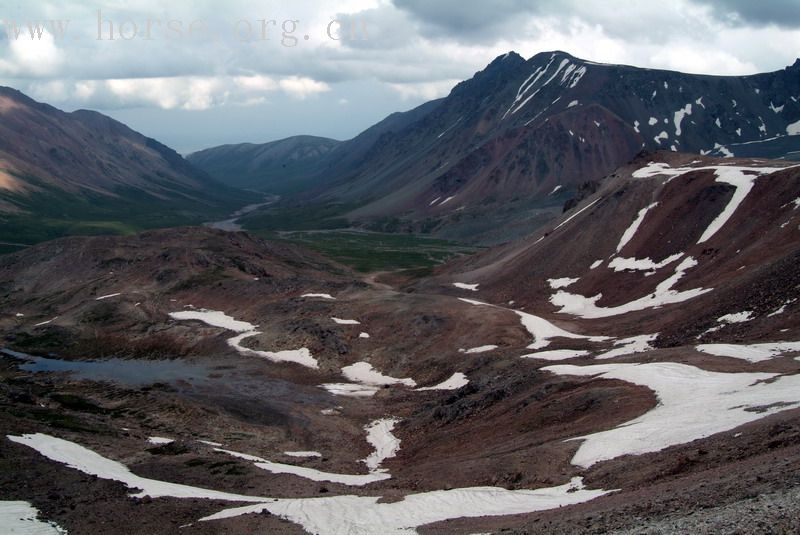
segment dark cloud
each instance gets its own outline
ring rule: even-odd
[[[774,24],[783,27],[800,27],[800,0],[712,0],[699,3],[711,6],[718,15],[726,21],[745,26]]]
[[[490,2],[476,2],[466,3],[462,0],[394,0],[394,6],[410,14],[420,22],[428,35],[437,31],[448,36],[479,37],[498,37],[497,30],[518,19],[540,11],[542,5],[550,2],[532,2],[528,0],[497,0]]]

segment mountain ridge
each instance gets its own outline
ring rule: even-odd
[[[583,182],[602,179],[643,150],[667,150],[720,156],[735,155],[736,146],[747,157],[787,157],[800,148],[800,137],[789,135],[800,121],[800,62],[774,72],[740,76],[705,75],[590,62],[559,51],[539,53],[526,60],[514,52],[499,56],[471,78],[456,85],[447,97],[424,105],[423,112],[373,137],[341,143],[322,170],[310,169],[314,186],[294,196],[294,201],[311,204],[339,202],[355,207],[345,215],[355,224],[380,229],[383,221],[407,230],[431,232],[442,237],[496,243],[522,236],[556,214],[570,194]],[[346,158],[357,146],[359,157]],[[498,226],[516,230],[498,234]],[[550,195],[557,187],[562,191],[554,198]]]
[[[0,240],[35,242],[67,234],[81,233],[130,232],[138,229],[203,221],[210,213],[223,215],[247,202],[251,196],[217,182],[206,173],[192,165],[172,149],[112,118],[92,110],[63,111],[44,103],[38,102],[13,88],[1,87],[0,92],[0,219],[3,223]]]

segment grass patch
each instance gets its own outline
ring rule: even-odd
[[[299,244],[321,253],[336,261],[349,266],[360,272],[390,271],[407,270],[410,275],[421,276],[431,272],[432,267],[442,263],[455,256],[476,253],[479,248],[442,240],[407,234],[391,234],[346,230],[299,232],[288,232],[258,231],[254,233],[266,238]]]
[[[239,222],[244,229],[252,231],[301,231],[343,229],[349,228],[350,222],[343,216],[357,206],[337,203],[328,204],[309,206],[269,206],[255,211],[243,217]]]
[[[160,199],[144,191],[130,187],[120,187],[115,192],[119,197],[106,196],[90,192],[75,194],[65,192],[32,177],[21,178],[39,189],[32,193],[22,194],[11,192],[0,192],[0,198],[21,208],[22,212],[12,213],[0,213],[0,242],[8,242],[16,244],[33,244],[69,235],[126,235],[149,229],[199,224],[209,220],[220,219],[249,200],[245,193],[211,185],[208,191],[196,191],[171,185],[172,199]],[[12,252],[20,248],[0,245],[0,253]]]

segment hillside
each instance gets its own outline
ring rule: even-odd
[[[260,240],[245,233],[196,228],[150,231],[136,236],[66,237],[0,258],[0,323],[6,349],[0,351],[1,495],[30,501],[46,518],[77,534],[126,519],[137,533],[171,533],[179,526],[191,533],[411,533],[542,532],[636,532],[661,526],[666,532],[797,530],[800,453],[800,333],[798,292],[800,243],[800,169],[784,162],[713,158],[663,152],[644,156],[621,168],[567,212],[529,238],[454,261],[429,278],[393,285],[389,276],[361,276],[300,247]]]
[[[513,52],[498,58],[471,79],[457,85],[448,96],[386,121],[351,141],[342,143],[306,171],[305,183],[312,184],[292,200],[313,206],[338,202],[349,221],[372,228],[431,232],[441,237],[495,243],[521,237],[551,220],[581,184],[602,179],[641,151],[667,150],[721,156],[792,158],[800,148],[800,102],[800,61],[781,71],[745,76],[710,76],[587,62],[563,52],[546,52],[525,60]],[[221,177],[225,172],[216,168],[211,174]]]
[[[296,136],[274,142],[262,144],[247,143],[221,146],[196,152],[186,157],[189,162],[214,176],[220,181],[231,186],[261,191],[272,194],[283,195],[314,187],[313,182],[308,181],[308,176],[313,176],[328,154],[341,143],[333,139],[310,136]]]
[[[85,110],[67,113],[46,104],[37,102],[11,88],[0,88],[0,237],[0,241],[32,243],[67,234],[118,233],[145,228],[199,222],[216,214],[222,215],[246,202],[251,196],[217,182],[187,162],[173,150],[132,130],[123,124],[99,113]]]

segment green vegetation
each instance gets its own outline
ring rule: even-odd
[[[341,263],[363,272],[408,270],[409,275],[420,276],[430,273],[431,268],[455,256],[475,253],[478,248],[447,241],[408,234],[389,234],[350,230],[290,232],[257,231],[253,233],[269,239],[285,241],[302,245],[321,253]]]
[[[19,244],[32,244],[64,236],[76,235],[129,234],[149,229],[199,224],[212,219],[221,218],[242,205],[246,201],[243,193],[237,192],[231,197],[220,194],[219,199],[210,199],[213,193],[205,192],[207,199],[197,199],[200,193],[171,187],[175,197],[169,200],[159,199],[137,188],[120,188],[117,192],[118,198],[87,193],[81,195],[69,194],[27,176],[25,181],[37,187],[38,191],[29,195],[19,195],[11,193],[0,194],[0,198],[20,207],[23,211],[16,213],[0,213],[0,242]],[[0,243],[0,253],[12,252],[20,248]]]
[[[350,226],[349,221],[343,216],[357,206],[337,203],[327,203],[329,204],[282,207],[265,207],[243,217],[239,222],[246,230],[257,231],[263,231],[267,230],[274,231],[305,231],[316,230],[345,229]]]

